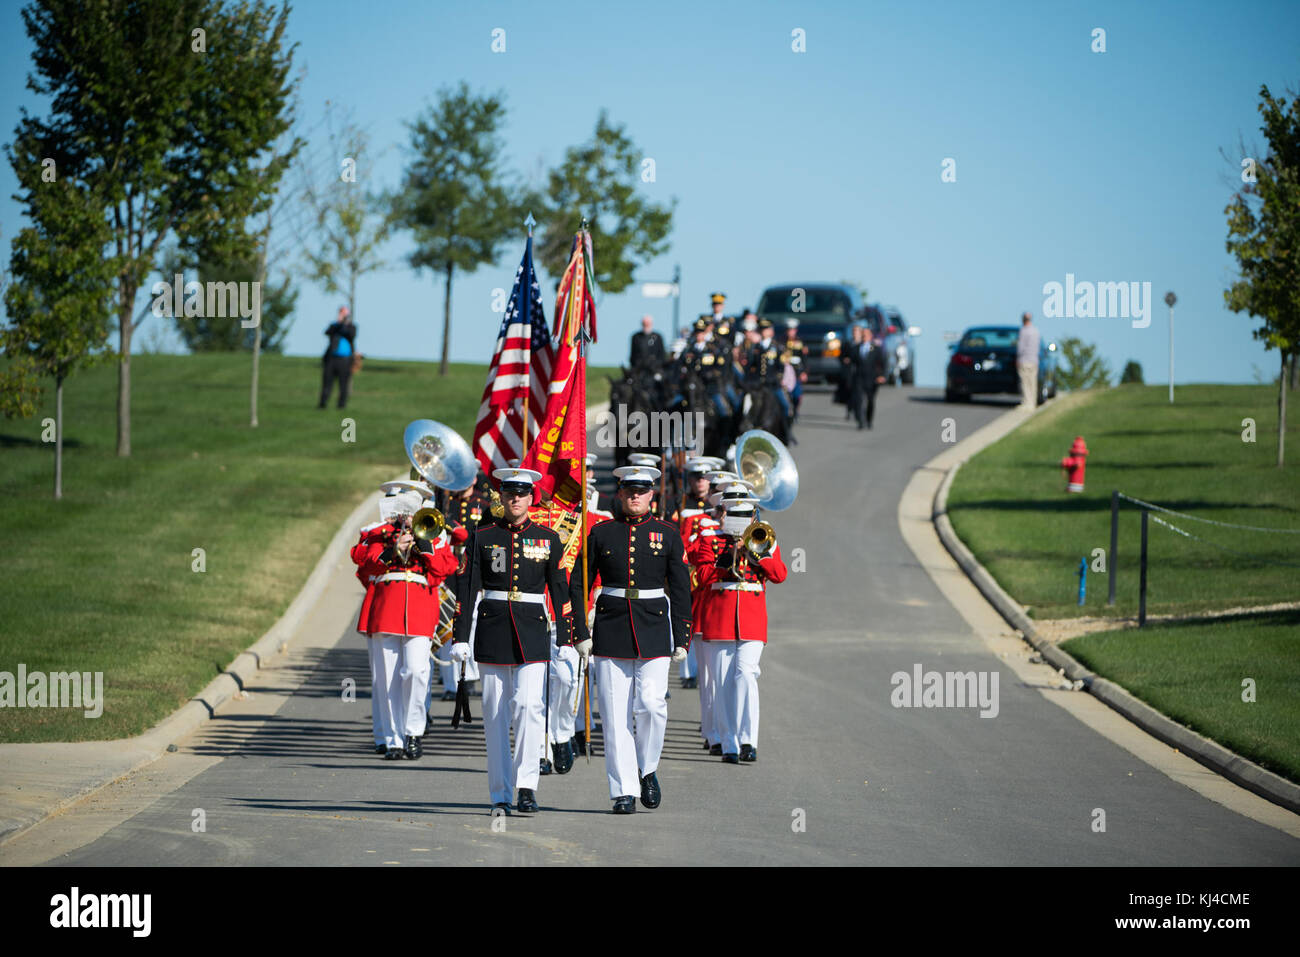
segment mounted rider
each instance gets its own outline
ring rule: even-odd
[[[784,348],[776,343],[773,333],[773,322],[767,318],[759,318],[758,323],[758,341],[751,346],[748,353],[745,370],[747,386],[760,386],[771,391],[779,403],[787,422],[791,419],[792,412],[789,397],[782,386],[784,366],[781,355]]]

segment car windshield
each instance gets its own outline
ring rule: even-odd
[[[840,290],[822,287],[791,286],[771,288],[765,291],[755,311],[761,316],[791,315],[800,318],[806,315],[838,316],[841,322],[847,322],[850,317],[851,304],[847,295]]]
[[[981,329],[970,329],[964,335],[960,345],[961,349],[1001,349],[1016,348],[1018,341],[1019,330],[1012,328],[985,328]]]

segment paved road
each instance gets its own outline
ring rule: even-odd
[[[270,670],[248,699],[234,703],[149,771],[16,840],[13,853],[64,865],[538,863],[1217,865],[1300,863],[1300,841],[1231,811],[1157,771],[1051,702],[1047,693],[1020,681],[949,605],[902,540],[896,515],[900,493],[914,471],[941,450],[941,418],[952,415],[962,438],[1007,409],[1001,404],[946,406],[927,390],[885,389],[874,432],[852,431],[824,393],[808,396],[795,450],[801,474],[800,499],[790,511],[771,517],[788,563],[797,547],[805,550],[807,568],[771,591],[771,642],[762,659],[762,731],[758,764],[733,767],[707,757],[697,744],[698,697],[674,680],[659,810],[612,817],[601,761],[541,780],[539,816],[510,818],[499,834],[489,826],[482,732],[449,729],[450,703],[434,705],[444,717],[419,762],[385,763],[370,753],[368,680],[362,640],[350,632],[360,588],[344,585],[318,608],[309,624],[312,637]],[[890,676],[920,663],[925,670],[999,673],[998,716],[981,719],[975,709],[904,709],[892,707]],[[343,703],[339,689],[348,676],[358,683],[358,702]],[[1094,832],[1095,808],[1105,810],[1105,833]],[[206,830],[193,830],[200,809]]]

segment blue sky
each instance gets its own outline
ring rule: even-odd
[[[352,110],[383,154],[361,181],[376,190],[397,186],[410,141],[404,124],[431,105],[439,88],[465,80],[477,91],[504,91],[509,111],[505,133],[512,165],[525,178],[560,161],[565,147],[587,140],[603,107],[656,163],[656,181],[639,187],[657,201],[679,200],[670,251],[638,271],[638,279],[663,279],[682,266],[684,318],[706,311],[709,291],[726,291],[729,309],[753,304],[764,285],[792,280],[854,280],[920,327],[918,381],[937,386],[947,357],[941,334],[977,323],[1010,322],[1029,309],[1047,335],[1094,341],[1117,373],[1128,358],[1141,361],[1148,382],[1167,382],[1168,323],[1163,303],[1144,330],[1121,318],[1044,319],[1042,286],[1051,281],[1150,282],[1156,300],[1176,290],[1176,382],[1251,382],[1253,365],[1272,376],[1278,359],[1250,337],[1253,321],[1225,310],[1221,293],[1233,275],[1223,211],[1238,180],[1239,140],[1260,147],[1258,89],[1265,82],[1275,94],[1300,88],[1300,4],[1202,3],[657,3],[653,5],[354,2],[307,0],[290,14],[306,121],[314,125],[327,98]],[[384,250],[391,266],[362,280],[358,297],[358,347],[371,356],[433,359],[441,348],[442,281],[405,265],[410,242],[401,234]],[[523,228],[496,263],[458,279],[453,290],[452,359],[487,361],[501,317],[491,309],[493,288],[509,286],[523,248]],[[31,52],[14,2],[0,16],[0,140],[10,142],[20,106],[45,109],[24,87]],[[600,299],[596,364],[619,363],[643,312],[668,325],[670,300],[644,300],[636,288]],[[319,355],[338,299],[304,280],[287,353]],[[0,256],[21,224],[12,170],[0,167]],[[945,158],[956,160],[957,182],[940,181]],[[1093,29],[1105,29],[1106,53],[1091,52]],[[493,29],[505,29],[506,52],[491,52]],[[794,29],[805,31],[806,53],[791,51]]]

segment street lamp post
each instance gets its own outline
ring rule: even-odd
[[[1177,298],[1173,291],[1168,291],[1163,299],[1169,308],[1169,403],[1174,404],[1174,308]]]

